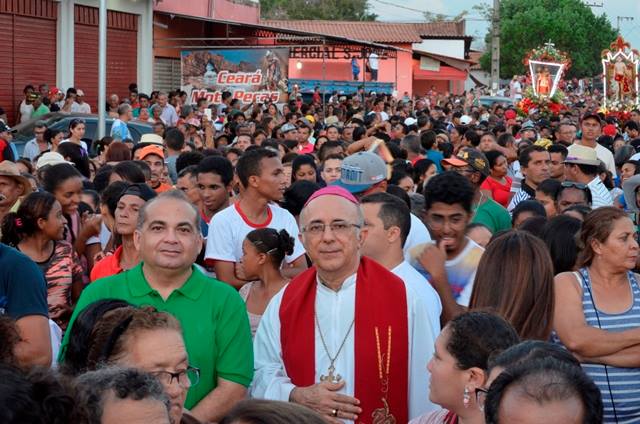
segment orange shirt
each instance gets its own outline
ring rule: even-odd
[[[123,270],[120,264],[120,259],[122,254],[123,248],[122,246],[119,246],[113,254],[105,257],[95,264],[91,271],[90,276],[91,282],[95,281],[99,279],[121,273]]]
[[[168,184],[161,183],[158,187],[152,189],[158,194],[171,190],[174,187]]]

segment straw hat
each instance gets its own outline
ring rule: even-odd
[[[23,187],[23,195],[27,195],[31,193],[32,189],[31,185],[28,179],[20,174],[20,171],[15,163],[7,160],[0,162],[0,176],[8,177],[11,178]]]

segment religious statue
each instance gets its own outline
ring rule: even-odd
[[[615,102],[626,105],[625,107],[632,108],[637,103],[638,65],[639,54],[637,50],[631,48],[630,44],[621,37],[619,35],[615,42],[611,44],[609,49],[603,51],[604,86],[606,91],[605,102]]]
[[[537,92],[539,96],[544,96],[548,97],[551,91],[552,84],[552,80],[550,72],[548,67],[544,66],[537,74],[536,80],[536,84]]]
[[[569,57],[566,53],[555,48],[555,44],[550,41],[528,52],[525,58],[525,63],[529,68],[530,75],[533,91],[535,97],[551,99],[558,89],[558,83],[561,78],[563,73],[569,68],[571,62]]]
[[[618,89],[617,87],[618,100],[621,101],[628,95],[632,92],[632,88],[630,82],[628,67],[621,56],[618,56],[613,66],[614,76],[614,81],[616,82]]]

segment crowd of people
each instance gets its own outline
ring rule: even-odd
[[[618,119],[596,112],[597,97],[567,95],[567,108],[556,116],[520,115],[512,105],[481,106],[473,94],[430,93],[424,97],[398,98],[359,90],[352,95],[333,95],[328,103],[295,95],[285,104],[242,104],[225,92],[222,104],[187,104],[186,92],[132,93],[124,102],[113,96],[106,107],[117,118],[108,137],[86,140],[84,119],[75,117],[63,134],[39,121],[20,156],[12,145],[10,128],[0,120],[0,138],[9,153],[0,164],[0,419],[4,423],[288,423],[541,423],[640,423],[640,296],[637,229],[640,195],[640,110]],[[153,123],[153,130],[134,143],[126,123],[138,117]],[[82,91],[69,88],[64,106],[72,110]]]

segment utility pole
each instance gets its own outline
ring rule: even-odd
[[[634,17],[630,16],[617,16],[617,32],[620,33],[620,28],[622,20],[623,21],[633,21],[634,19]]]
[[[106,102],[106,64],[107,36],[107,0],[99,0],[99,29],[98,33],[99,37],[98,70],[98,103],[97,107],[98,111],[98,123],[97,134],[99,139],[105,136],[106,114],[105,106]]]
[[[492,40],[491,63],[491,94],[495,96],[499,89],[500,71],[500,0],[493,0],[492,27]]]

